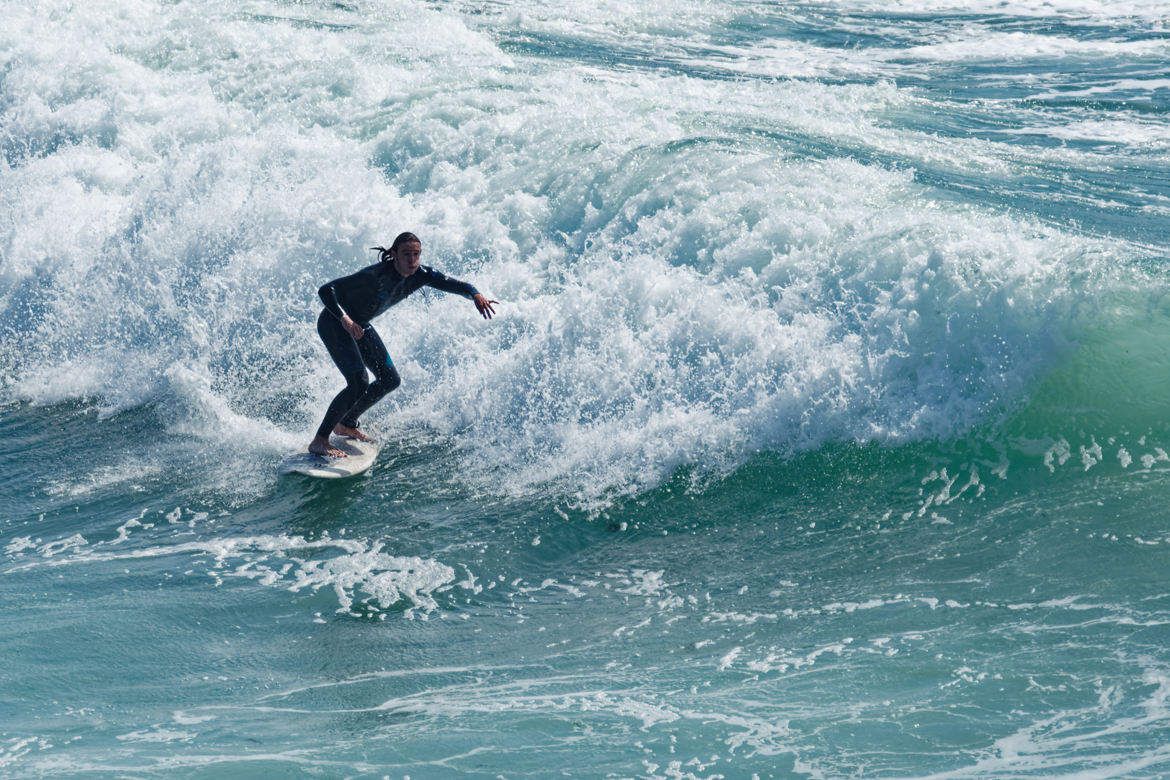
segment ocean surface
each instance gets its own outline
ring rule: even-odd
[[[1170,778],[1170,9],[1163,0],[847,0],[831,3],[669,0],[550,4],[527,0],[243,0],[0,0],[0,777],[22,778]],[[423,237],[424,261],[502,301],[490,322],[459,297],[421,292],[375,321],[405,381],[363,421],[383,445],[377,464],[360,478],[330,481],[278,475],[280,458],[305,443],[342,381],[315,333],[319,284],[363,267],[403,229]]]

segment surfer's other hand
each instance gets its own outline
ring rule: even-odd
[[[347,315],[341,319],[341,322],[346,331],[356,340],[360,340],[364,334],[364,329],[354,321]]]
[[[477,309],[484,319],[491,319],[495,312],[493,306],[500,303],[495,300],[488,300],[484,295],[476,293],[472,299]]]

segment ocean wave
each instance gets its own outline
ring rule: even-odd
[[[899,442],[956,437],[1017,407],[1097,323],[1120,291],[1142,284],[1141,251],[1129,244],[957,194],[1033,181],[1039,166],[1095,166],[1100,158],[1076,150],[1033,149],[897,124],[891,117],[932,111],[929,100],[887,81],[857,84],[728,81],[513,53],[459,15],[427,11],[419,20],[395,4],[370,17],[317,8],[294,20],[208,10],[199,40],[173,34],[174,9],[143,6],[152,23],[126,16],[79,61],[48,59],[40,25],[80,48],[95,16],[25,10],[6,33],[3,277],[3,387],[33,405],[92,398],[107,415],[145,404],[156,408],[167,434],[219,442],[234,431],[278,429],[258,446],[269,449],[310,428],[340,383],[313,331],[317,285],[370,262],[366,249],[405,227],[423,233],[428,261],[503,300],[498,319],[481,324],[465,302],[424,294],[377,322],[404,377],[403,388],[371,413],[372,424],[395,433],[426,425],[454,443],[474,484],[493,492],[565,491],[587,501],[644,491],[683,467],[730,470],[762,450],[786,456],[841,442]],[[403,48],[378,23],[393,18],[426,33]],[[1083,202],[1106,209],[1111,193],[1089,191]],[[945,54],[924,43],[914,56],[936,60]]]

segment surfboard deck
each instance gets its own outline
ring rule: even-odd
[[[297,474],[320,478],[343,478],[357,475],[369,469],[373,464],[379,451],[376,443],[367,442],[333,435],[330,440],[331,444],[346,453],[348,457],[343,458],[323,456],[309,453],[307,447],[285,457],[280,463],[280,474]]]

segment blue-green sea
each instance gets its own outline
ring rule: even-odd
[[[1163,0],[844,0],[840,2],[433,0],[0,0],[0,778],[812,778],[1170,778],[1170,9]],[[370,249],[409,229],[423,239],[423,261],[501,301],[490,322],[459,296],[420,292],[374,321],[404,381],[362,420],[382,446],[372,470],[343,481],[279,475],[280,459],[307,442],[342,380],[316,334],[317,286],[375,261]]]

